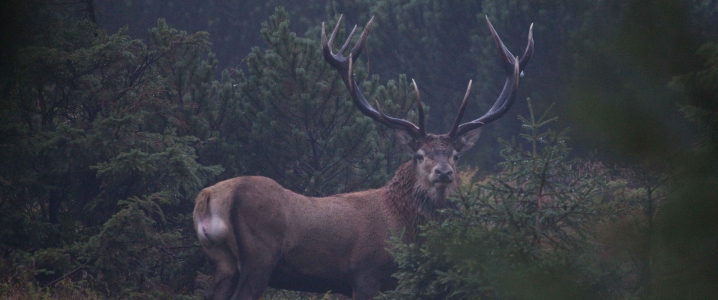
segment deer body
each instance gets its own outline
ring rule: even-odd
[[[342,55],[350,42],[352,33],[337,55],[330,48],[339,24],[328,42],[323,30],[322,49],[326,60],[340,72],[356,106],[366,115],[379,122],[395,129],[400,142],[414,155],[413,159],[400,167],[391,181],[382,188],[318,198],[304,196],[287,190],[270,178],[255,176],[239,177],[223,181],[201,191],[196,200],[193,217],[195,229],[205,253],[215,262],[216,268],[213,287],[205,293],[207,299],[259,299],[267,286],[285,289],[323,293],[329,290],[359,299],[370,299],[382,291],[395,287],[397,281],[391,277],[397,266],[389,252],[387,242],[393,234],[403,234],[404,242],[417,242],[417,225],[439,218],[437,210],[452,207],[447,198],[457,187],[456,162],[461,152],[471,147],[478,138],[481,126],[498,118],[506,112],[513,102],[520,72],[533,52],[533,41],[529,33],[529,46],[520,60],[510,55],[490,25],[507,70],[507,77],[504,89],[491,110],[479,119],[459,125],[471,87],[470,83],[457,118],[449,134],[428,134],[424,131],[422,106],[419,100],[419,127],[405,120],[386,116],[368,103],[352,78],[352,63],[360,53],[371,25],[371,20],[347,58]]]
[[[423,189],[417,185],[414,161],[402,165],[393,181],[381,188],[320,198],[308,197],[291,192],[269,178],[256,176],[240,177],[224,181],[203,190],[197,199],[194,217],[200,241],[208,255],[221,264],[227,264],[220,275],[230,287],[233,280],[241,281],[262,278],[272,287],[315,292],[325,292],[329,290],[349,296],[360,286],[367,286],[369,296],[392,287],[396,284],[390,275],[397,269],[385,243],[392,234],[401,234],[404,228],[416,228],[416,223],[432,218],[435,214],[421,211],[419,203],[435,203],[430,211],[447,206],[446,197],[430,199],[425,195],[446,195],[455,184],[439,187],[439,192]],[[242,266],[241,275],[235,280],[237,266]],[[412,233],[407,233],[407,239],[413,239]],[[265,257],[261,261],[255,257]],[[243,257],[251,261],[244,262]]]
[[[321,293],[329,290],[350,296],[357,286],[370,286],[368,295],[395,287],[395,280],[390,277],[396,269],[396,264],[388,251],[386,241],[394,234],[401,234],[405,228],[411,228],[437,216],[434,210],[448,207],[449,203],[445,196],[454,189],[455,183],[439,187],[437,192],[423,188],[418,183],[415,161],[410,161],[401,167],[392,181],[382,188],[319,198],[305,196],[289,191],[271,179],[258,176],[239,177],[223,181],[203,190],[197,198],[194,217],[200,242],[210,257],[223,266],[217,268],[224,270],[219,276],[230,286],[246,274],[246,280],[264,278],[270,287]],[[415,231],[406,232],[407,242],[415,239]],[[239,278],[233,278],[239,265],[243,270]],[[242,256],[254,261],[243,262]],[[435,194],[442,198],[427,198]],[[256,260],[259,255],[267,259]]]

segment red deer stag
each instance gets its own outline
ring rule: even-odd
[[[394,287],[397,283],[391,276],[397,266],[387,249],[387,241],[392,234],[404,232],[407,241],[416,241],[416,225],[438,217],[436,210],[451,206],[447,198],[457,186],[456,164],[459,154],[472,146],[477,139],[482,126],[502,117],[514,103],[520,75],[533,53],[532,29],[529,30],[527,49],[521,58],[514,57],[504,45],[491,24],[487,21],[507,74],[505,84],[493,107],[479,119],[460,124],[471,88],[470,83],[454,123],[447,134],[426,134],[422,104],[418,101],[419,127],[407,120],[390,117],[370,105],[352,77],[352,66],[362,50],[373,21],[369,21],[354,47],[344,56],[356,29],[356,25],[337,54],[330,50],[341,22],[341,17],[328,40],[322,26],[322,53],[328,63],[339,71],[354,103],[360,111],[374,120],[396,130],[399,141],[412,151],[413,159],[400,167],[391,181],[381,188],[319,198],[307,197],[287,190],[271,179],[257,176],[245,176],[223,181],[201,191],[197,197],[193,217],[196,231],[205,252],[217,264],[213,287],[207,290],[206,297],[210,299],[259,299],[267,287],[314,292],[332,291],[359,299],[370,299],[380,292]],[[414,87],[418,97],[418,89],[414,81]]]

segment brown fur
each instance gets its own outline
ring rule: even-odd
[[[423,159],[415,158],[401,166],[392,180],[382,188],[319,198],[307,197],[287,190],[269,178],[255,176],[239,177],[218,183],[201,191],[197,198],[194,214],[195,227],[205,252],[217,265],[214,287],[207,294],[208,299],[259,299],[267,286],[303,291],[324,292],[329,290],[359,299],[370,299],[381,291],[393,288],[397,282],[390,276],[396,269],[396,265],[388,250],[387,240],[394,234],[405,232],[404,238],[408,243],[417,240],[417,225],[439,217],[435,209],[450,207],[446,197],[455,190],[457,176],[452,176],[450,182],[433,182],[427,178],[438,167],[455,169],[454,156],[458,147],[445,135],[429,135],[420,141],[417,153],[423,153]]]

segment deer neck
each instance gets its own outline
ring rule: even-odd
[[[441,219],[439,209],[453,207],[453,204],[447,199],[455,190],[456,186],[455,183],[440,189],[427,184],[418,178],[416,167],[411,160],[401,166],[397,171],[395,176],[387,185],[387,199],[389,203],[390,210],[398,219],[405,228],[407,233],[415,238],[417,226],[432,221],[437,221]]]

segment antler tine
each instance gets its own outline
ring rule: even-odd
[[[426,135],[425,124],[425,116],[423,108],[423,106],[418,88],[418,86],[413,78],[412,79],[412,83],[413,83],[417,99],[417,106],[419,121],[419,131],[422,136]]]
[[[487,16],[486,15],[486,20],[488,24],[491,33],[496,45],[499,50],[499,54],[502,61],[507,72],[511,70],[513,66],[513,62],[514,56],[503,43],[495,29]]]
[[[355,25],[352,30],[348,36],[348,37],[343,45],[340,49],[338,53],[344,53],[348,47],[356,31],[357,27],[357,25]]]
[[[513,68],[513,62],[514,56],[503,43],[489,19],[486,15],[486,19],[493,38],[496,44],[499,49],[501,58],[504,63],[504,67],[506,68],[507,72],[511,72]],[[529,29],[528,40],[526,48],[520,60],[520,69],[522,72],[526,65],[530,60],[532,56],[534,51],[533,28],[533,22]]]
[[[528,40],[526,49],[520,60],[519,67],[522,72],[524,68],[531,58],[533,54],[534,49],[533,30],[533,23],[531,23],[528,36]]]
[[[355,60],[358,58],[362,51],[364,46],[365,45],[374,20],[374,17],[372,16],[365,27],[355,45],[352,49],[351,52]]]
[[[340,16],[335,27],[332,32],[332,33],[328,42],[330,52],[333,45],[334,40],[338,31],[343,18],[343,15],[340,15]]]
[[[338,30],[341,19],[341,17],[328,42],[323,24],[322,28],[322,53],[326,61],[340,73],[345,84],[349,90],[352,100],[357,108],[364,114],[378,122],[395,129],[401,129],[417,139],[426,135],[423,129],[423,124],[421,128],[406,120],[387,116],[380,111],[371,106],[359,88],[353,77],[353,64],[362,50],[363,46],[366,42],[370,28],[373,22],[373,16],[366,26],[357,42],[347,56],[342,55],[352,40],[354,29],[347,39],[339,52],[335,54],[331,49],[333,40]],[[421,121],[423,122],[423,117],[420,117]]]
[[[486,19],[490,30],[499,51],[500,58],[503,65],[507,72],[507,77],[501,93],[494,104],[488,112],[478,119],[459,125],[456,131],[453,130],[448,134],[453,137],[460,136],[498,119],[502,117],[510,108],[514,102],[518,87],[519,78],[522,71],[533,55],[534,45],[532,32],[533,24],[531,26],[529,31],[527,47],[522,57],[514,57],[501,40],[487,16]],[[460,115],[464,112],[460,110]]]
[[[472,80],[470,80],[464,97],[457,116],[448,134],[448,135],[453,137],[455,135],[460,123],[464,113],[471,90],[472,86]]]

